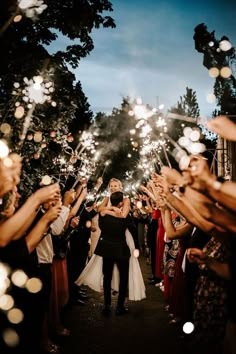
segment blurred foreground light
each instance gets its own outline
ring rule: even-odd
[[[0,296],[5,293],[6,290],[9,285],[9,281],[8,277],[9,269],[5,264],[1,263],[0,264]]]
[[[206,99],[208,103],[213,104],[216,102],[216,97],[213,93],[209,93],[208,95],[207,93]]]
[[[193,142],[195,143],[191,143],[188,147],[188,150],[191,154],[196,155],[202,153],[206,150],[206,148],[204,144],[197,142]]]
[[[15,270],[17,271],[14,271],[11,277],[12,283],[17,286],[20,287],[24,287],[28,279],[28,278],[24,271],[20,270]]]
[[[11,131],[11,126],[7,123],[3,123],[2,125],[1,123],[0,129],[3,134],[9,134]]]
[[[13,164],[13,162],[11,158],[7,157],[3,159],[3,162],[4,166],[9,167],[11,167]]]
[[[42,177],[41,184],[46,185],[44,186],[49,185],[52,183],[52,178],[50,176],[46,175]]]
[[[210,77],[215,78],[219,76],[220,72],[218,68],[214,67],[213,67],[211,68],[210,68],[208,72]]]
[[[136,258],[140,257],[139,256],[139,250],[137,249],[136,248],[133,252],[133,256]]]
[[[136,103],[139,105],[143,104],[142,103],[142,99],[143,98],[139,97],[136,99]]]
[[[89,219],[87,222],[86,220],[86,228],[91,228],[92,223],[91,222]]]
[[[24,10],[25,9],[29,8],[27,7],[32,7],[34,4],[34,0],[19,0],[18,3],[19,7]]]
[[[14,115],[16,119],[21,119],[24,115],[25,111],[23,106],[17,106],[16,110],[15,111]]]
[[[17,324],[21,323],[23,320],[24,316],[23,312],[19,309],[18,308],[14,308],[9,311],[8,310],[7,317],[10,323]]]
[[[220,71],[220,73],[221,77],[225,78],[229,78],[232,74],[232,72],[230,68],[228,67],[223,67]]]
[[[191,133],[192,133],[192,128],[188,127],[185,127],[183,130],[184,136],[188,138],[189,138]]]
[[[189,136],[190,140],[194,142],[198,141],[200,137],[200,131],[198,129],[194,129],[194,131],[193,129]]]
[[[178,141],[179,145],[183,147],[187,147],[188,146],[190,141],[189,140],[187,137],[183,136],[181,137],[180,137]]]
[[[9,149],[6,143],[4,142],[6,141],[0,140],[0,158],[4,158],[8,156],[9,152]]]
[[[139,119],[144,118],[146,117],[147,111],[145,106],[140,104],[141,105],[136,105],[134,108],[134,112],[135,116]]]
[[[232,48],[232,44],[227,40],[222,40],[219,44],[219,48],[223,51],[227,51],[231,49]]]
[[[16,24],[17,23],[21,21],[22,17],[22,15],[18,14],[20,15],[16,15],[13,20]]]
[[[15,347],[19,344],[20,338],[19,340],[19,335],[17,334],[15,330],[8,328],[9,329],[5,329],[2,335],[3,339],[7,346],[11,347]]]
[[[43,138],[42,133],[43,132],[36,132],[34,135],[34,141],[37,142],[41,142]]]
[[[43,285],[42,284],[41,280],[38,278],[31,278],[27,281],[26,285],[26,289],[31,293],[39,293],[37,292],[41,291]]]
[[[14,301],[13,297],[7,294],[5,294],[0,297],[0,308],[3,310],[7,311],[11,309],[14,305]]]
[[[186,322],[183,326],[183,332],[187,334],[190,334],[194,331],[194,327],[193,323],[189,322]]]
[[[183,155],[180,159],[179,164],[179,168],[182,170],[184,170],[188,168],[190,163],[190,157],[187,155]]]
[[[164,104],[160,104],[158,108],[161,110],[164,109],[165,105],[164,107]]]
[[[131,109],[128,113],[129,116],[134,116],[134,111],[132,110]]]
[[[138,209],[141,209],[142,207],[142,202],[140,201],[138,201],[137,204],[136,204]]]
[[[131,129],[130,132],[131,135],[133,135],[137,132],[136,131],[135,129]]]

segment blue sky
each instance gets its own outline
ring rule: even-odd
[[[212,92],[214,80],[209,77],[206,69],[202,64],[203,56],[195,50],[193,38],[194,28],[200,23],[205,23],[210,32],[215,30],[215,35],[218,40],[224,35],[228,36],[232,44],[236,46],[235,20],[236,16],[236,1],[202,0],[195,1],[187,0],[171,0],[167,1],[151,0],[142,1],[138,0],[111,0],[114,11],[108,14],[115,19],[117,27],[113,29],[101,29],[93,31],[93,36],[95,48],[89,56],[81,61],[79,68],[75,70],[76,77],[80,80],[84,91],[94,112],[100,111],[107,112],[111,111],[113,107],[120,107],[122,96],[141,97],[145,103],[155,106],[159,103],[164,103],[167,109],[176,104],[180,96],[184,94],[187,86],[196,91],[198,100],[200,106],[201,114],[210,116],[215,106],[206,102],[206,95]]]

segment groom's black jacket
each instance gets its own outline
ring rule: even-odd
[[[105,258],[126,259],[130,257],[130,251],[128,246],[126,240],[125,232],[127,228],[127,219],[119,218],[109,215],[103,216],[99,215],[99,226],[101,230],[101,234],[96,248],[94,253]]]

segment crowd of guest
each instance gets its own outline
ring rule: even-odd
[[[236,288],[235,283],[236,269],[235,212],[236,182],[225,181],[212,174],[205,157],[200,155],[192,155],[189,160],[189,164],[183,171],[163,166],[159,174],[154,172],[146,185],[141,185],[137,197],[132,199],[130,207],[129,197],[125,199],[124,208],[130,208],[130,212],[125,214],[132,217],[131,232],[142,256],[148,257],[152,275],[149,283],[163,290],[166,310],[171,324],[182,324],[189,321],[194,324],[193,340],[196,352],[206,352],[210,354],[236,354],[236,315],[235,300]],[[4,291],[13,299],[11,308],[21,309],[24,319],[16,323],[9,321],[8,311],[0,311],[1,334],[0,347],[7,353],[33,353],[37,352],[60,353],[56,338],[70,336],[70,330],[64,326],[62,313],[67,306],[84,305],[87,298],[86,289],[80,287],[75,283],[93,254],[99,237],[98,222],[98,213],[107,199],[98,207],[94,201],[90,202],[87,197],[87,181],[82,179],[75,189],[61,191],[58,183],[38,188],[19,208],[19,193],[17,189],[21,173],[21,158],[15,154],[11,154],[0,160],[0,230],[0,263],[8,265],[9,274],[21,269],[29,280],[38,279],[42,284],[38,292],[30,292],[26,286],[19,286],[12,282]],[[236,126],[226,117],[218,117],[209,123],[210,128],[226,139],[233,140],[236,135]],[[14,331],[17,344],[13,345],[4,335],[6,328]],[[91,192],[95,194],[104,182],[100,177]],[[112,193],[112,183],[119,183],[114,179],[109,187]]]
[[[6,270],[9,280],[20,270],[28,281],[32,280],[39,284],[38,290],[30,290],[25,283],[20,285],[10,281],[8,285],[4,287],[1,282],[1,289],[0,333],[0,344],[1,352],[12,353],[60,353],[60,347],[57,343],[59,338],[69,336],[70,330],[64,326],[62,313],[65,308],[74,304],[83,304],[87,296],[84,291],[74,284],[87,262],[91,225],[87,224],[94,217],[93,208],[89,209],[86,203],[87,191],[86,181],[81,180],[75,189],[61,191],[59,184],[55,183],[48,186],[39,187],[19,208],[20,195],[17,189],[20,179],[22,164],[20,156],[16,154],[11,154],[5,158],[0,160],[0,196],[1,200],[0,211],[0,227],[1,231],[0,244],[0,256],[1,270]],[[21,320],[10,320],[9,311],[13,309],[19,310],[22,316]],[[102,180],[98,179],[95,190],[101,186]],[[4,299],[10,301],[10,306],[2,304]]]
[[[170,324],[183,324],[187,322],[194,324],[192,353],[236,353],[236,315],[235,300],[236,290],[235,275],[236,267],[235,209],[236,183],[215,175],[211,173],[207,159],[201,155],[194,155],[190,157],[188,166],[181,172],[169,167],[163,166],[159,175],[154,172],[146,186],[142,185],[139,190],[149,199],[144,208],[140,205],[149,216],[146,238],[151,255],[151,272],[150,283],[160,288],[163,292]],[[208,123],[209,128],[217,133],[223,138],[236,141],[236,125],[225,116],[219,116]]]

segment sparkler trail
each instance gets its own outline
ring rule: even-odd
[[[172,168],[168,155],[165,147],[165,143],[161,145],[165,156],[167,162],[169,167]]]

